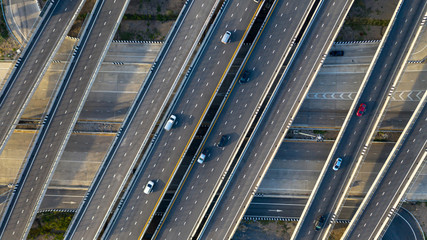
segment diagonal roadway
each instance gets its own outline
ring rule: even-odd
[[[0,93],[0,154],[4,148],[8,139],[17,125],[18,121],[30,99],[47,69],[54,55],[58,49],[72,25],[85,0],[57,1],[48,1],[46,4],[44,15],[39,23],[37,28],[23,51]]]
[[[404,143],[400,146],[395,148],[390,154],[392,161],[384,176],[382,176],[378,186],[374,191],[372,198],[365,205],[363,204],[353,218],[343,237],[345,239],[379,239],[386,229],[386,225],[390,223],[398,209],[399,204],[417,172],[424,164],[427,153],[427,133],[424,129],[427,125],[427,110],[425,98],[420,104],[421,110],[421,114],[415,113],[417,116],[414,123],[410,122],[408,124],[409,133],[404,137]]]
[[[209,218],[202,232],[201,239],[231,239],[253,196],[268,168],[299,109],[306,94],[322,64],[329,49],[338,32],[353,1],[322,1],[320,5],[286,71],[272,95],[245,149],[240,157],[239,162],[233,171]]]
[[[176,115],[178,124],[168,132],[162,130],[152,148],[147,154],[143,168],[139,169],[137,175],[130,186],[126,195],[123,200],[123,206],[114,214],[113,219],[103,238],[115,239],[132,238],[141,238],[148,228],[149,224],[182,160],[184,155],[216,94],[223,81],[226,74],[254,20],[255,15],[261,6],[252,1],[240,0],[230,0],[225,2],[215,21],[202,49],[200,57],[195,60],[195,66],[188,75],[187,83],[183,88],[172,107],[171,113]],[[149,180],[155,181],[154,191],[148,196],[141,191]],[[232,33],[231,42],[227,44],[220,43],[221,37],[227,30]]]
[[[129,1],[125,0],[107,0],[97,2],[80,40],[71,62],[64,76],[63,81],[55,97],[49,112],[45,120],[23,170],[16,188],[0,225],[0,234],[3,239],[24,239],[27,235],[34,219],[50,180],[80,112],[104,57]]]
[[[118,134],[104,160],[103,165],[98,172],[86,196],[72,222],[67,232],[66,238],[74,238],[79,239],[83,237],[91,239],[95,238],[99,235],[123,188],[144,146],[149,144],[148,140],[162,113],[174,89],[206,27],[214,10],[218,6],[218,1],[193,0],[188,2],[183,8],[164,45],[156,61],[157,69],[148,76],[146,81],[140,90],[121,128],[122,133]]]
[[[236,79],[230,88],[228,94],[218,112],[212,126],[208,132],[206,141],[200,148],[209,149],[208,157],[203,164],[193,163],[190,171],[178,190],[164,217],[164,222],[158,234],[157,239],[170,239],[174,238],[185,239],[190,239],[197,236],[197,230],[203,219],[216,192],[240,147],[244,142],[247,132],[273,84],[284,62],[293,46],[298,34],[314,3],[310,0],[296,2],[286,1],[275,1],[270,9],[269,13],[242,66],[241,71],[250,70],[250,82],[241,85]],[[223,134],[230,138],[226,146],[219,148],[216,143]],[[282,25],[283,21],[287,24]]]
[[[390,26],[388,34],[386,34],[373,62],[365,77],[364,83],[359,91],[360,98],[357,97],[347,116],[348,123],[343,126],[320,176],[310,199],[302,216],[303,221],[299,222],[293,236],[296,239],[315,239],[326,238],[332,229],[334,221],[339,214],[342,204],[362,161],[366,155],[371,142],[382,118],[384,112],[405,65],[415,31],[422,16],[424,7],[425,1],[404,1],[397,9]],[[319,231],[314,230],[315,221],[322,216],[326,218],[324,228]],[[341,167],[337,172],[332,169],[333,161],[339,157],[343,159]],[[362,116],[358,117],[355,113],[361,103],[365,103],[367,110]]]

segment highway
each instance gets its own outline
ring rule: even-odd
[[[200,149],[208,150],[209,153],[206,160],[203,164],[193,162],[187,175],[181,183],[172,202],[163,218],[163,222],[156,233],[155,239],[191,239],[197,237],[197,231],[214,197],[216,192],[239,149],[244,142],[247,133],[269,91],[273,86],[277,76],[294,43],[315,1],[307,0],[298,2],[282,1],[275,1],[270,9],[263,26],[257,36],[234,81],[228,90],[228,94],[221,105]],[[250,70],[250,82],[242,84],[238,81],[242,71]],[[223,147],[218,147],[218,140],[225,134],[229,140]],[[286,25],[279,25],[286,20]]]
[[[297,112],[325,58],[333,41],[338,33],[341,25],[353,1],[322,1],[299,46],[284,75],[272,95],[260,120],[251,136],[247,145],[239,159],[238,165],[234,169],[211,213],[200,237],[202,239],[231,239],[250,202],[278,149]],[[313,66],[308,68],[305,66]]]
[[[254,197],[251,202],[244,216],[246,218],[270,217],[277,218],[288,218],[294,220],[299,218],[306,204],[308,197],[292,197],[270,196],[264,196],[260,197]],[[344,207],[340,220],[349,220],[354,214],[360,204],[361,199],[350,199]]]
[[[42,127],[27,160],[3,218],[0,227],[0,236],[4,239],[25,239],[31,226],[53,173],[63,152],[74,125],[86,99],[101,63],[126,8],[128,1],[108,0],[104,2],[99,2],[95,6],[81,38],[72,60],[51,105]]]
[[[142,238],[148,228],[154,214],[179,167],[188,148],[205,116],[233,61],[261,6],[252,1],[240,0],[231,0],[225,2],[214,23],[211,30],[207,35],[206,42],[202,47],[200,56],[194,60],[194,68],[187,74],[188,79],[168,112],[177,116],[177,123],[168,133],[161,128],[152,148],[145,154],[144,164],[137,170],[137,174],[130,185],[122,202],[121,208],[116,211],[111,222],[102,238],[114,239],[131,238]],[[148,195],[141,193],[144,186],[149,180],[153,180],[155,184],[153,192]],[[227,29],[232,33],[231,42],[227,44],[221,43],[221,39]]]
[[[327,156],[333,144],[332,141],[319,142],[311,141],[298,141],[290,139],[286,139],[281,145],[271,165],[259,188],[257,194],[264,196],[279,196],[288,197],[295,196],[304,198],[308,198],[311,191],[323,166],[324,160]],[[40,210],[51,209],[77,209],[87,190],[79,186],[91,181],[90,175],[94,175],[97,168],[100,164],[108,146],[108,142],[111,141],[112,136],[90,137],[76,134],[72,134],[66,149],[56,170],[53,178],[43,200]],[[370,151],[361,169],[357,179],[358,185],[352,191],[351,196],[359,198],[364,196],[368,190],[374,179],[394,145],[393,143],[389,143],[375,142],[372,146]],[[84,156],[84,153],[89,146],[92,153],[97,152],[97,156],[92,156],[90,161],[75,161],[72,155]],[[426,189],[421,183],[414,186],[413,189],[425,196]],[[78,166],[94,166],[89,170],[79,173]],[[59,187],[70,182],[74,184],[68,189],[60,190]],[[83,150],[79,141],[88,141],[89,145]],[[172,190],[168,192],[173,194]],[[425,177],[425,170],[423,174]]]
[[[427,131],[422,130],[427,126],[427,114],[426,99],[427,93],[425,93],[424,101],[420,102],[420,109],[422,109],[418,116],[417,110],[414,114],[414,122],[408,122],[408,133],[401,136],[403,143],[393,149],[390,153],[390,159],[384,167],[384,175],[379,173],[378,184],[373,184],[372,195],[368,194],[362,205],[353,218],[347,230],[344,235],[345,239],[376,239],[382,236],[400,208],[400,204],[418,172],[424,166],[427,153]]]
[[[415,30],[424,13],[425,1],[405,1],[396,11],[395,22],[391,21],[388,34],[386,33],[382,43],[366,75],[359,92],[360,97],[356,97],[335,143],[321,173],[301,218],[293,235],[292,239],[315,239],[326,238],[332,230],[336,218],[339,214],[342,205],[362,162],[368,151],[391,95],[395,88],[411,51],[410,46],[414,39]],[[318,231],[314,230],[316,220],[322,216],[325,218],[325,225]],[[332,167],[336,158],[342,158],[342,165],[338,171],[334,171]],[[361,103],[366,104],[366,112],[359,116],[355,115]]]
[[[17,61],[4,86],[0,94],[0,153],[2,152],[8,139],[18,123],[19,119],[48,67],[51,61],[72,25],[85,0],[76,0],[72,1],[47,1],[44,16],[38,24],[37,28],[23,51]]]
[[[96,176],[85,198],[67,231],[66,238],[86,238],[93,239],[100,235],[107,219],[127,182],[144,147],[150,144],[150,136],[163,113],[172,94],[194,50],[200,40],[201,36],[212,16],[212,13],[218,5],[218,1],[210,1],[208,5],[202,0],[188,2],[182,10],[179,17],[169,34],[168,38],[156,60],[154,71],[148,75],[129,111],[119,133],[110,147],[102,166]],[[162,131],[162,126],[156,131]],[[95,226],[87,229],[88,225]],[[195,24],[194,19],[199,19]],[[160,124],[163,125],[164,118]]]

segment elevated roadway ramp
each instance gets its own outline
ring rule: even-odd
[[[303,26],[313,8],[314,2],[309,0],[296,2],[276,1],[264,3],[266,17],[251,46],[229,88],[198,150],[193,159],[168,208],[161,224],[158,229],[158,239],[170,239],[176,232],[180,233],[179,238],[184,239],[192,239],[198,237],[200,227],[204,225],[205,216],[209,213],[209,206],[214,199],[216,193],[222,182],[226,180],[225,175],[233,167],[233,160],[238,153],[241,145],[245,143],[245,137],[252,123],[257,120],[256,116],[262,113],[260,109],[268,95],[269,91],[275,87],[277,76],[281,74],[282,65],[291,55],[298,35],[303,31]],[[209,151],[206,161],[200,165],[195,159],[203,149]],[[245,70],[250,72],[249,82],[240,84],[239,80]],[[223,135],[228,138],[227,142],[223,147],[218,147],[218,141]],[[281,25],[282,21],[287,21],[287,25]]]
[[[407,126],[407,127],[392,151],[370,190],[350,223],[343,237],[345,239],[380,239],[395,216],[407,191],[411,186],[416,176],[424,165],[427,154],[427,134],[424,130],[427,122],[426,92],[422,101]]]
[[[132,104],[118,134],[111,145],[95,178],[85,198],[67,231],[66,239],[77,238],[97,238],[101,233],[115,207],[121,208],[121,203],[115,206],[132,175],[138,161],[143,153],[144,148],[148,148],[158,136],[159,132],[164,129],[161,127],[168,115],[165,116],[164,111],[168,112],[172,99],[179,96],[180,89],[185,82],[180,81],[186,70],[190,61],[197,49],[204,33],[220,1],[211,1],[195,0],[186,2],[177,20],[171,30],[144,83],[138,91],[136,98]],[[146,165],[143,159],[140,169]],[[154,139],[150,135],[154,133]],[[89,224],[92,228],[86,228]]]
[[[56,53],[83,5],[86,0],[62,1],[47,1],[44,11],[44,15],[37,24],[36,29],[11,71],[0,93],[0,153],[2,152],[8,139],[18,123],[19,119],[46,71],[53,57]]]
[[[419,11],[409,14],[413,10],[420,8],[419,2],[407,1],[397,7],[390,24],[366,75],[338,136],[330,153],[301,218],[293,235],[294,239],[309,239],[326,238],[330,233],[338,216],[342,205],[350,189],[369,148],[385,112],[386,108],[397,85],[411,51],[412,44],[417,35],[415,31],[418,21],[421,17]],[[323,216],[325,220],[325,226],[318,231],[313,230],[315,221]],[[338,172],[331,169],[336,158],[344,159]],[[366,104],[366,112],[358,115],[356,113],[361,103]]]
[[[113,218],[103,238],[121,239],[130,236],[134,238],[150,238],[157,223],[156,221],[152,221],[158,208],[162,205],[162,199],[167,193],[168,188],[174,183],[174,178],[177,173],[181,178],[180,166],[183,161],[192,141],[197,137],[196,133],[206,117],[208,110],[215,101],[218,92],[225,80],[227,73],[231,67],[261,5],[252,1],[234,0],[228,0],[222,5],[202,45],[199,53],[195,58],[183,81],[185,81],[178,96],[174,99],[168,114],[176,114],[178,123],[169,131],[165,131],[162,126],[153,141],[153,146],[143,155],[143,162],[125,193],[119,209],[114,213]],[[155,182],[153,192],[148,195],[142,193],[141,191],[150,179]],[[227,44],[221,43],[221,39],[227,29],[232,32],[231,41]],[[184,172],[188,165],[183,165]]]
[[[291,61],[288,67],[274,91],[242,154],[239,158],[236,166],[231,173],[230,177],[217,201],[205,227],[202,231],[201,239],[231,239],[262,180],[281,143],[293,121],[328,52],[348,12],[353,1],[321,1],[319,7]]]
[[[386,161],[364,200],[353,218],[344,235],[344,239],[376,239],[381,237],[394,217],[407,191],[424,164],[427,153],[427,133],[422,129],[426,127],[427,115],[427,107],[425,106],[427,97],[427,91],[425,91],[423,97],[401,136]]]
[[[97,2],[86,26],[73,57],[63,78],[62,82],[45,119],[36,141],[33,146],[10,201],[0,224],[0,236],[5,239],[24,239],[27,235],[43,198],[44,194],[51,179],[79,114],[83,106],[99,68],[127,6],[128,0],[108,0]],[[57,14],[59,23],[61,15]],[[64,4],[70,1],[59,1]],[[65,6],[64,11],[68,10]]]

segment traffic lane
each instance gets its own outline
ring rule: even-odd
[[[425,150],[427,135],[427,131],[423,131],[426,125],[427,119],[427,109],[425,105],[423,110],[420,114],[415,124],[407,136],[405,141],[394,159],[375,192],[358,221],[358,223],[349,236],[354,236],[360,239],[367,239],[364,237],[369,237],[387,218],[391,205],[399,193],[404,185],[409,172],[417,161],[421,160],[422,155]]]
[[[296,189],[294,182],[298,182],[297,178],[305,182],[298,185],[298,189],[304,189],[307,180],[311,178],[311,189],[323,165],[323,161],[329,153],[329,150],[332,146],[332,142],[325,142],[321,143],[313,142],[294,142],[287,139],[279,149],[271,165],[258,190],[258,193],[267,194],[281,194],[288,195],[293,193],[292,190]],[[86,165],[83,161],[76,162],[76,156],[80,159],[87,158],[84,152],[89,151],[93,156],[86,160],[91,162],[90,166],[95,165],[99,165],[106,150],[104,146],[108,146],[108,142],[112,137],[108,136],[102,137],[98,136],[94,139],[89,141],[88,149],[79,149],[80,142],[88,141],[88,136],[72,134],[52,180],[50,184],[51,188],[54,183],[61,184],[71,181],[76,184],[90,184],[90,179],[96,172],[97,167],[91,167],[87,172],[70,176],[70,169],[74,169],[78,170],[82,163]],[[64,190],[48,188],[40,209],[75,209],[78,207],[74,202],[80,203],[77,199],[82,199],[87,190]],[[365,172],[370,176],[376,174],[384,161],[377,162],[382,159],[386,159],[387,155],[393,147],[393,143],[374,143],[364,163],[358,176],[360,176]],[[366,183],[368,186],[373,180]],[[282,187],[279,182],[284,182]],[[360,181],[365,181],[361,177]]]
[[[407,210],[401,207],[398,213],[397,213],[383,237],[383,239],[388,240],[410,239],[413,240],[423,240],[424,238],[422,229],[418,222],[412,214]]]
[[[79,116],[79,120],[86,119],[95,120],[122,121],[126,114],[127,109],[131,106],[132,102],[151,66],[150,64],[134,64],[130,63],[125,65],[115,65],[104,61],[98,73],[82,111]],[[27,118],[32,119],[41,117],[48,104],[49,98],[54,90],[58,79],[62,73],[65,67],[65,63],[53,63],[49,68],[39,85],[26,108],[21,118]],[[135,50],[139,51],[138,55],[143,55],[151,49],[147,47]],[[126,53],[130,47],[126,47],[122,54]],[[113,58],[114,54],[110,54],[108,50],[107,54]]]
[[[264,196],[262,197],[254,197],[250,205],[245,213],[245,217],[270,217],[291,218],[298,219],[301,215],[304,208],[307,202],[308,197],[297,198],[287,197],[274,197]],[[338,219],[343,220],[350,220],[356,211],[361,202],[362,199],[351,199],[348,201],[346,201],[344,208]]]
[[[43,200],[40,206],[39,211],[50,210],[54,209],[56,210],[63,209],[70,210],[78,208],[78,207],[84,196],[87,190],[79,189],[54,189],[52,188],[47,190],[43,198]]]
[[[313,98],[312,94],[325,92],[326,93],[332,93],[336,92],[351,93],[352,95],[348,97],[354,98],[362,80],[366,72],[362,70],[358,71],[358,67],[353,65],[336,65],[333,69],[329,68],[326,71],[325,67],[322,67],[315,79],[312,86],[310,88],[307,98]]]
[[[384,102],[392,83],[394,71],[390,72],[389,69],[397,69],[397,64],[401,61],[395,61],[395,55],[399,54],[404,39],[399,39],[395,41],[390,42],[396,31],[400,31],[403,26],[400,21],[396,21],[397,25],[393,26],[392,30],[371,74],[358,103],[355,107],[356,112],[361,103],[365,103],[367,111],[363,116],[357,117],[353,115],[348,124],[338,146],[318,191],[315,196],[300,230],[300,236],[306,237],[311,235],[314,238],[323,234],[324,229],[316,233],[311,227],[319,217],[325,215],[327,223],[331,217],[330,215],[335,208],[340,195],[344,193],[344,187],[351,172],[353,161],[347,159],[358,159],[360,154],[365,154],[365,151],[362,152],[363,146],[368,139],[369,134],[373,127],[379,111]],[[336,172],[330,169],[337,157],[343,158],[342,171]],[[407,21],[403,24],[410,24]],[[358,139],[362,136],[362,140]],[[402,40],[400,45],[399,40]]]
[[[348,112],[338,109],[347,105],[348,105],[346,100],[336,100],[332,102],[329,100],[312,100],[310,101],[317,102],[316,105],[310,106],[305,105],[298,113],[292,126],[298,127],[323,128],[334,128],[338,129],[343,123]],[[382,119],[380,129],[385,130],[402,130],[411,116],[413,107],[417,102],[408,102],[410,103],[398,104],[402,106],[403,109],[394,108],[390,105],[394,103],[389,104],[387,111]],[[322,104],[325,106],[332,106],[328,109],[317,108],[318,104]],[[338,106],[334,111],[332,105]]]
[[[34,89],[39,77],[43,72],[44,67],[47,63],[49,57],[52,53],[61,37],[71,20],[74,14],[80,6],[83,1],[64,1],[54,2],[51,9],[42,21],[41,27],[37,30],[20,58],[19,68],[12,71],[1,92],[0,103],[0,132],[0,152],[2,151],[9,135],[13,132],[14,125],[17,120],[22,109],[27,103],[28,97]]]
[[[9,222],[19,224],[7,225],[4,237],[9,238],[13,238],[15,233],[21,237],[25,236],[25,232],[31,221],[38,207],[42,197],[43,189],[51,174],[51,169],[55,164],[57,155],[65,145],[69,129],[77,117],[78,113],[78,107],[83,99],[82,98],[88,87],[92,72],[85,72],[95,68],[96,62],[91,59],[98,59],[106,44],[110,36],[105,32],[110,32],[116,22],[112,19],[118,19],[120,12],[116,13],[117,0],[116,3],[108,4],[104,5],[106,11],[110,10],[110,12],[101,13],[92,28],[93,31],[91,37],[85,38],[86,34],[82,39],[87,41],[88,48],[82,46],[80,51],[83,51],[74,67],[72,74],[68,73],[64,78],[72,78],[61,96],[56,109],[49,114],[54,114],[49,125],[45,126],[47,130],[46,134],[38,139],[40,146],[38,149],[34,149],[35,153],[34,160],[23,185],[18,199],[12,211]]]
[[[265,111],[265,115],[262,121],[258,125],[257,129],[264,129],[253,134],[252,141],[249,145],[241,158],[239,166],[235,170],[234,177],[251,176],[259,176],[261,170],[265,162],[258,159],[269,159],[274,156],[270,156],[277,146],[272,146],[275,139],[285,132],[286,126],[277,126],[277,123],[291,124],[292,111],[295,107],[295,100],[301,101],[303,96],[300,95],[306,84],[312,80],[312,76],[316,71],[316,66],[319,66],[322,54],[326,52],[327,44],[319,45],[319,43],[327,43],[333,40],[332,31],[341,19],[344,13],[349,7],[347,2],[325,2],[319,10],[298,52],[293,61],[290,65],[282,84],[277,87],[278,90],[275,96],[271,99],[270,108]],[[205,231],[205,235],[209,238],[216,239],[219,233],[216,229],[222,229],[221,235],[226,236],[232,234],[234,225],[240,221],[236,215],[247,207],[240,205],[250,198],[249,192],[256,180],[251,177],[250,180],[241,181],[236,179],[230,182],[226,192],[217,206],[216,211]],[[228,216],[232,214],[234,215],[222,221],[222,216]],[[236,195],[235,192],[246,192],[247,194]],[[308,68],[303,66],[313,66]]]
[[[248,122],[260,103],[260,99],[267,90],[267,86],[271,84],[270,79],[274,78],[275,72],[286,50],[290,48],[291,41],[311,1],[301,1],[296,3],[280,2],[273,6],[275,12],[270,19],[271,23],[267,24],[251,55],[242,71],[250,71],[250,82],[242,84],[236,80],[234,87],[227,100],[204,145],[204,149],[209,151],[205,162],[199,166],[198,162],[191,171],[176,200],[159,233],[158,239],[169,239],[174,232],[179,232],[183,238],[191,238],[198,220],[203,216],[207,206],[210,202],[211,193],[215,188],[221,176],[230,163],[229,158],[235,152],[241,137],[247,129]],[[218,147],[218,141],[223,135],[229,138],[224,147]],[[277,23],[285,21],[289,22],[285,26],[281,26]]]
[[[312,191],[326,159],[333,144],[333,141],[321,142],[293,142],[285,141],[279,149],[276,155],[256,192],[259,194],[268,195],[301,196],[308,196]],[[393,143],[374,143],[366,159],[363,163],[361,167],[352,189],[350,195],[356,197],[363,197],[369,189],[381,167],[394,145]]]
[[[135,116],[129,115],[130,120],[125,122],[123,128],[127,128],[116,149],[113,149],[114,153],[103,178],[101,179],[96,191],[91,197],[93,199],[84,211],[80,225],[83,229],[88,224],[93,222],[92,218],[96,219],[95,221],[100,223],[105,219],[116,198],[116,194],[123,185],[123,181],[126,181],[125,177],[139,155],[142,148],[146,145],[151,133],[157,122],[162,110],[165,106],[169,92],[174,90],[173,87],[181,67],[201,30],[213,7],[215,2],[211,1],[207,4],[201,1],[191,2],[191,5],[185,14],[185,20],[179,24],[179,30],[172,37],[172,42],[164,57],[160,61],[156,70],[155,75],[145,90],[142,88],[139,98],[141,98],[134,108]],[[98,203],[105,202],[104,199],[109,199],[110,206],[104,205],[98,210]],[[195,25],[193,19],[200,19]],[[169,91],[160,91],[165,89]]]
[[[120,235],[127,236],[131,233],[137,237],[141,231],[141,226],[147,226],[153,213],[155,213],[150,210],[155,208],[160,200],[166,185],[171,178],[181,157],[187,146],[187,142],[193,135],[200,120],[211,97],[219,86],[219,82],[225,70],[229,65],[229,61],[235,53],[237,47],[253,16],[258,5],[247,1],[230,1],[226,8],[211,36],[206,44],[206,48],[202,53],[197,64],[192,73],[171,113],[177,116],[177,125],[169,132],[162,131],[139,176],[136,184],[133,188],[125,208],[121,211],[120,215],[111,237],[115,237]],[[150,180],[155,180],[154,192],[147,196],[143,196],[142,200],[141,192],[144,186]],[[232,32],[231,43],[227,44],[220,43],[220,39],[227,29]],[[129,226],[123,216],[129,219],[135,219],[135,224]],[[131,210],[138,206],[140,208],[151,209],[147,212]],[[144,200],[144,205],[140,204]]]

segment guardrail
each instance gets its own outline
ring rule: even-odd
[[[26,173],[27,175],[32,165],[31,155],[30,157],[27,152],[28,159],[21,167],[18,171],[19,180],[15,185],[12,195],[7,197],[10,200],[7,205],[5,213],[3,215],[1,223],[2,223],[0,231],[0,238],[4,233],[4,229],[7,225],[11,214],[13,210],[19,195],[22,190],[22,184],[26,179]],[[9,78],[2,90],[0,98],[1,103],[3,103],[6,93],[13,84],[12,78],[16,77],[21,69],[21,58],[25,63],[29,49],[27,45],[24,49],[21,56],[10,73]],[[58,49],[59,49],[60,45],[71,27],[73,21],[77,16],[77,14],[83,5],[83,2],[81,2],[76,9],[75,13],[72,17],[69,23],[62,34],[61,39],[57,44],[46,62],[50,62]],[[0,152],[4,149],[5,143],[12,133],[16,124],[23,112],[25,107],[30,101],[30,97],[27,97],[19,112],[15,121],[10,128],[8,133],[5,139],[1,143]],[[41,80],[45,72],[47,71],[49,64],[46,64],[43,69],[35,83],[32,87],[30,95],[32,94]],[[47,15],[40,19],[37,26],[36,31],[43,30],[41,27],[45,20]],[[52,6],[54,2],[52,1],[44,7],[48,10],[53,12]],[[26,225],[26,232],[24,232],[25,237],[28,234],[31,222],[27,222]],[[31,36],[30,42],[31,42],[40,35],[36,33]],[[36,142],[31,149],[31,153],[36,148]],[[38,202],[37,207],[41,203],[39,198]],[[35,213],[33,213],[32,219],[36,218],[35,217]],[[49,117],[45,116],[45,121]],[[33,143],[36,136],[35,136],[32,141]],[[37,139],[41,132],[40,130]]]
[[[149,131],[150,133],[154,130],[156,123],[160,121],[160,126],[164,125],[163,123],[167,121],[170,112],[173,107],[176,100],[181,95],[182,89],[185,84],[190,71],[192,70],[194,62],[188,67],[188,71],[185,75],[184,79],[178,87],[176,91],[177,93],[173,99],[171,100],[172,104],[165,110],[166,105],[170,98],[184,72],[198,45],[198,43],[201,39],[204,32],[208,26],[208,24],[212,17],[220,1],[216,0],[207,18],[188,54],[178,74],[175,78],[174,84],[171,87],[169,92],[157,114],[157,115]],[[137,167],[136,173],[137,172],[131,180],[129,185],[122,197],[116,211],[114,213],[111,222],[108,224],[106,232],[103,236],[104,239],[112,230],[113,225],[115,224],[122,209],[123,204],[125,203],[130,196],[131,191],[135,186],[138,182],[142,167],[145,167],[145,161]],[[155,144],[157,138],[162,130],[162,128],[158,128],[149,144],[145,153],[142,157],[142,159],[146,159],[151,153]],[[148,139],[148,135],[147,138],[141,146],[138,155],[134,160],[138,159],[142,152],[143,148],[147,143]],[[196,54],[195,59],[198,59],[203,50],[200,50]],[[186,2],[188,9],[192,6],[193,2],[192,0],[190,5],[189,0]],[[201,49],[204,49],[206,38],[201,45]],[[184,19],[187,13],[183,14],[184,8],[182,10],[182,19]],[[163,113],[165,112],[163,119],[160,120],[160,117]],[[151,216],[147,224],[151,222],[152,217]],[[141,233],[145,232],[145,226]],[[153,211],[157,210],[157,206]],[[180,23],[179,28],[182,23]],[[165,190],[167,187],[165,185]]]
[[[392,76],[392,79],[390,79],[391,85],[388,85],[387,89],[388,93],[385,98],[384,102],[378,112],[378,116],[370,127],[372,131],[368,135],[364,144],[363,149],[360,153],[360,155],[357,159],[356,163],[353,163],[352,167],[352,171],[342,194],[338,201],[336,206],[331,214],[333,218],[338,216],[344,204],[343,204],[347,196],[355,178],[360,170],[360,167],[368,152],[371,144],[378,130],[380,122],[382,121],[385,115],[386,108],[392,97],[392,93],[394,92],[397,85],[399,81],[413,48],[421,30],[421,27],[419,27],[413,38],[412,42],[407,50],[407,52],[403,54],[403,58],[401,58],[400,67]],[[389,35],[392,29],[400,11],[403,4],[403,0],[400,0],[398,6],[395,11],[381,43],[370,66],[363,82],[367,81],[370,77],[378,59],[383,50],[384,46],[389,41]],[[327,227],[324,233],[326,237],[332,230],[334,225],[333,219]],[[354,113],[350,111],[351,115]],[[356,101],[352,103],[357,103]],[[355,98],[358,100],[358,97]],[[366,83],[362,84],[365,85]]]
[[[358,222],[359,219],[362,214],[375,193],[376,190],[384,177],[397,154],[401,147],[404,143],[412,127],[426,103],[427,95],[427,90],[424,94],[422,99],[415,110],[401,135],[393,148],[377,176],[361,204],[355,214],[346,230],[343,235],[343,239],[349,238],[347,237],[352,231]],[[411,182],[412,180],[411,178],[406,181]]]
[[[308,15],[315,1],[312,1],[309,8],[306,9],[304,16],[301,20],[299,26],[291,38],[292,40],[283,54],[277,66],[272,75],[271,81],[266,87],[257,104],[257,106],[246,124],[245,131],[240,135],[241,137],[237,140],[238,142],[234,148],[232,153],[229,159],[234,159],[238,154],[239,150],[244,142],[251,125],[253,125],[256,118],[260,113],[259,111],[272,87],[276,81],[274,81],[277,77],[284,63],[295,44],[295,40],[299,34],[302,27],[302,24]],[[224,182],[225,186],[219,194],[219,198],[214,205],[212,210],[209,214],[208,218],[200,234],[201,237],[205,231],[206,227],[209,223],[217,208],[219,203],[227,189],[227,188],[240,161],[240,158],[232,170],[231,168],[232,174],[226,179],[227,172],[229,172],[233,162],[229,160],[223,171],[221,178],[217,180],[216,186],[210,195],[209,200],[204,208],[206,213],[212,200]],[[278,2],[279,1],[274,1],[263,23],[260,28],[261,29],[257,34],[253,43],[248,52],[251,53],[255,47],[266,25]],[[224,96],[224,99],[221,103],[219,110],[216,114],[213,121],[215,123],[227,101],[228,97],[234,86],[234,83]],[[249,60],[251,54],[247,54],[244,59],[237,73],[241,73],[245,67],[246,62]],[[202,141],[202,143],[199,147],[195,156],[198,156],[204,146],[204,144],[209,136],[209,134],[206,134]],[[202,222],[202,218],[205,214],[204,213],[199,215],[198,225],[193,228],[193,237],[197,229],[195,228]],[[237,74],[232,82],[236,82],[240,75],[241,74]],[[208,130],[209,133],[215,125],[211,125]]]
[[[314,199],[326,173],[328,171],[328,167],[333,159],[335,152],[342,138],[346,128],[350,120],[353,115],[353,111],[356,107],[356,105],[360,98],[364,88],[369,78],[369,74],[367,74],[363,80],[359,89],[350,107],[350,110],[347,115],[343,123],[340,131],[335,141],[325,162],[321,172],[316,182],[312,192],[306,205],[301,216],[301,219],[305,219],[308,211],[309,210]],[[382,48],[384,41],[381,41],[380,45],[372,60],[371,64],[368,69],[368,73],[370,73],[377,60]],[[303,220],[297,224],[296,229],[292,235],[292,239],[295,239],[301,227]],[[389,31],[389,27],[384,35],[383,39],[385,39]],[[334,218],[334,215],[331,216]]]
[[[151,84],[152,80],[155,76],[161,64],[175,37],[193,2],[194,1],[186,1],[177,19],[168,34],[165,42],[156,41],[155,43],[164,43],[158,54],[146,78],[145,82],[139,91],[122,125],[110,147],[103,164],[98,171],[84,199],[80,205],[79,210],[71,223],[66,235],[72,234],[72,228],[76,228],[81,218],[85,212],[91,200],[90,196],[95,190],[99,184],[108,167],[116,152],[118,147],[122,141],[128,128],[136,114],[141,102],[144,98]],[[149,133],[152,132],[162,113],[163,109],[171,95],[181,75],[185,68],[187,63],[191,57],[191,54],[197,46],[197,43],[201,37],[201,33],[203,32],[209,21],[209,18],[208,18],[191,49],[181,69],[163,104],[157,115],[156,119],[152,124]],[[128,170],[121,185],[119,192],[118,190],[114,202],[112,202],[108,211],[110,212],[126,183],[132,171]],[[133,160],[132,167],[129,169],[132,169],[139,157],[150,136],[148,133],[137,155]],[[118,203],[117,210],[114,214],[112,220],[107,227],[107,229],[115,222],[117,214],[122,207],[123,199]],[[131,41],[131,43],[146,43],[146,41]],[[114,42],[125,43],[129,43],[129,41],[119,41]],[[102,224],[104,225],[108,218],[104,218]],[[124,196],[126,196],[129,188],[125,192]],[[114,63],[118,65],[122,63]],[[157,136],[158,132],[154,135]]]

